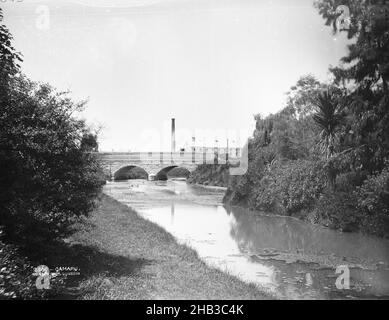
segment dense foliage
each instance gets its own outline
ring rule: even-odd
[[[304,209],[311,209],[325,188],[325,175],[322,163],[306,160],[297,160],[284,163],[278,163],[269,168],[264,174],[258,185],[255,189],[257,194],[255,196],[253,205],[257,208],[263,210],[276,212],[282,214],[286,214],[290,215]]]
[[[202,165],[197,166],[195,170],[191,172],[187,179],[188,183],[195,184],[199,184],[213,186],[227,187],[229,180],[229,167],[230,166],[226,165],[200,164]]]
[[[32,278],[33,268],[30,264],[27,258],[22,256],[14,245],[6,244],[1,238],[2,235],[0,230],[0,299],[25,298],[33,297],[35,292],[35,284]]]
[[[257,123],[254,135],[249,144],[249,170],[244,176],[232,178],[224,200],[233,204],[244,205],[258,210],[285,215],[292,215],[316,223],[346,231],[361,231],[382,236],[389,236],[389,228],[388,210],[389,206],[388,189],[388,166],[384,167],[370,165],[369,168],[375,167],[376,171],[372,173],[360,164],[357,152],[346,143],[344,130],[347,130],[347,109],[340,106],[335,108],[331,102],[336,98],[328,95],[328,85],[322,85],[324,94],[318,91],[311,101],[314,111],[303,116],[295,114],[293,105],[289,105],[276,114],[264,118],[256,116]],[[317,107],[317,99],[325,99],[321,107]],[[343,103],[343,98],[340,94],[338,102]],[[326,103],[330,111],[323,110]],[[308,138],[302,140],[303,135]]]
[[[358,187],[356,191],[357,205],[359,210],[362,214],[363,218],[362,224],[364,229],[373,232],[380,234],[389,234],[389,167],[386,167],[383,171],[369,176],[360,187]]]
[[[73,224],[79,217],[87,215],[93,206],[95,198],[102,184],[102,170],[98,161],[93,152],[98,150],[97,134],[88,128],[84,121],[77,118],[74,114],[82,108],[84,103],[74,103],[66,93],[58,92],[48,85],[33,82],[21,74],[19,64],[22,60],[21,56],[12,46],[12,37],[8,29],[1,23],[3,16],[0,8],[0,299],[19,298],[44,298],[48,293],[36,289],[33,273],[34,269],[29,254],[36,252],[42,245],[59,239],[70,232]],[[54,282],[62,282],[58,277]]]
[[[66,93],[57,92],[47,84],[38,84],[21,75],[17,62],[21,60],[20,56],[11,45],[12,38],[7,28],[1,24],[0,31],[0,70],[1,76],[0,91],[0,225],[4,225],[6,235],[19,241],[39,241],[39,239],[54,239],[66,233],[76,218],[87,214],[93,205],[94,199],[102,183],[100,176],[101,170],[98,162],[91,151],[97,150],[95,136],[82,120],[77,119],[74,114],[82,108],[85,103],[74,103]]]
[[[317,0],[316,6],[328,25],[333,25],[335,32],[346,32],[349,38],[354,40],[350,46],[348,55],[343,58],[340,65],[330,69],[335,77],[335,83],[341,86],[347,93],[347,99],[346,112],[348,117],[347,128],[343,132],[344,144],[353,148],[354,158],[357,165],[362,167],[371,173],[377,169],[382,169],[388,156],[389,150],[389,93],[388,89],[389,79],[389,30],[388,5],[378,0],[363,1],[357,0]],[[346,23],[338,23],[343,19],[337,6],[344,5],[349,8],[350,16]]]
[[[233,179],[225,198],[228,202],[245,204],[256,209],[283,214],[295,215],[313,222],[348,231],[357,230],[382,236],[389,236],[388,160],[389,156],[389,22],[379,1],[339,0],[319,0],[314,4],[328,25],[333,25],[333,32],[346,32],[353,41],[347,56],[343,58],[339,66],[330,68],[335,80],[331,83],[322,84],[311,75],[302,77],[288,94],[287,104],[280,112],[266,117],[256,116],[256,129],[249,145],[249,168],[246,175]],[[343,17],[340,5],[346,5],[350,10],[350,17]]]

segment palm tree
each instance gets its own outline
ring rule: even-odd
[[[326,159],[330,158],[334,155],[336,146],[339,141],[339,130],[341,125],[343,121],[343,116],[340,111],[341,107],[339,95],[332,90],[329,89],[318,94],[313,101],[313,103],[316,108],[316,112],[313,116],[313,119],[318,126],[321,130],[320,135],[320,146],[323,154],[325,155]]]
[[[317,95],[314,99],[313,103],[317,110],[313,117],[313,119],[320,129],[320,140],[319,145],[322,152],[327,160],[327,170],[329,186],[333,189],[335,185],[336,173],[331,160],[334,154],[339,141],[339,130],[344,118],[341,111],[340,95],[334,90],[327,89]]]

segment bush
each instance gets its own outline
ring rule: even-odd
[[[200,184],[216,186],[227,187],[229,182],[229,167],[230,166],[226,165],[201,164],[192,172],[190,174],[188,178],[188,182],[194,184]]]
[[[357,187],[362,185],[367,176],[365,172],[357,171],[352,171],[350,172],[342,173],[338,175],[336,179],[335,188],[337,191],[344,192],[353,192],[356,188]]]
[[[308,220],[313,223],[323,225],[335,229],[339,229],[346,232],[356,231],[360,230],[360,225],[362,217],[361,213],[356,209],[356,200],[355,196],[352,192],[332,191],[327,191],[321,196],[316,205],[315,210],[308,215]]]
[[[361,225],[363,231],[381,236],[389,237],[389,167],[387,166],[382,172],[369,176],[365,181],[362,186],[358,187],[356,192],[357,198],[357,203],[358,209],[363,213],[362,227]]]
[[[226,194],[223,201],[231,204],[255,207],[255,203],[252,201],[256,196],[261,187],[259,183],[263,177],[267,167],[275,158],[275,152],[272,148],[268,147],[263,148],[255,144],[253,140],[249,140],[248,149],[248,157],[249,159],[247,172],[241,176],[231,176]]]
[[[249,174],[246,174],[242,176],[234,176],[231,178],[231,182],[227,189],[226,193],[223,199],[223,203],[228,203],[232,205],[242,205],[247,206],[250,198],[251,183],[249,181]]]
[[[309,220],[314,223],[319,223],[335,229],[340,229],[344,231],[360,231],[364,233],[373,234],[384,237],[389,237],[389,169],[387,168],[381,172],[370,176],[362,182],[364,174],[352,172],[338,177],[337,182],[337,190],[333,192],[326,192],[319,200],[314,211],[309,215]]]
[[[0,224],[5,226],[5,230],[8,236],[17,238],[25,243],[47,239],[52,240],[67,233],[75,220],[79,217],[88,214],[94,204],[94,200],[103,182],[100,164],[94,154],[90,153],[83,139],[90,133],[84,121],[76,119],[72,114],[82,109],[84,103],[75,103],[64,93],[58,93],[48,85],[35,83],[23,77],[12,79],[12,88],[8,93],[9,99],[2,103],[0,121]]]
[[[17,249],[13,245],[6,244],[0,239],[0,300],[5,299],[19,298],[20,299],[32,297],[35,291],[34,282],[32,278],[33,271],[33,267],[29,264],[27,259],[19,255]]]
[[[37,265],[37,261],[35,261],[35,267],[31,259],[27,258],[21,249],[12,244],[7,244],[3,239],[3,235],[0,227],[0,300],[9,299],[50,299],[59,297],[65,291],[66,279],[66,275],[58,275],[50,279],[50,290],[41,290],[37,289],[36,284],[37,275],[35,269]]]
[[[325,172],[321,161],[296,160],[283,163],[278,163],[268,168],[256,189],[256,196],[253,205],[256,209],[268,211],[274,211],[283,214],[292,214],[302,210],[308,210],[313,208],[316,201],[319,198],[326,186]]]

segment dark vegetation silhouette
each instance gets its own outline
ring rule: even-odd
[[[67,92],[59,92],[47,84],[34,82],[23,75],[20,69],[21,56],[12,45],[12,37],[6,26],[2,23],[3,16],[0,8],[0,266],[0,298],[29,297],[34,294],[31,267],[28,256],[37,252],[48,254],[40,250],[41,246],[49,243],[58,244],[63,237],[71,233],[73,225],[92,210],[103,182],[102,167],[93,152],[98,150],[97,133],[92,131],[83,120],[75,115],[84,107],[85,102],[75,102],[70,99]]]
[[[190,184],[197,184],[213,186],[227,187],[229,182],[229,168],[230,166],[226,164],[222,165],[206,164],[202,164],[197,166],[195,170],[191,172],[187,180]]]

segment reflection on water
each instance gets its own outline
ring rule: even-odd
[[[354,233],[342,233],[329,229],[305,223],[299,220],[288,217],[257,215],[247,214],[247,210],[239,208],[233,208],[231,213],[234,217],[234,223],[231,230],[231,235],[237,243],[243,246],[248,250],[252,252],[260,252],[262,248],[266,248],[287,253],[291,253],[299,255],[318,256],[329,257],[325,263],[329,264],[333,261],[338,262],[335,257],[341,258],[349,263],[364,266],[368,266],[379,261],[389,262],[389,250],[388,242],[377,238],[364,236]]]
[[[253,282],[282,298],[325,298],[380,297],[389,296],[389,241],[357,234],[346,234],[320,227],[311,225],[289,217],[278,217],[255,214],[245,209],[222,207],[221,202],[223,190],[191,187],[181,182],[143,182],[130,186],[135,182],[114,183],[107,186],[105,191],[119,200],[133,207],[144,217],[156,223],[172,234],[182,243],[186,244],[196,250],[201,258],[209,264],[235,275],[246,281]],[[335,273],[336,266],[347,265],[351,269],[350,290],[338,290],[334,283],[339,275]]]

